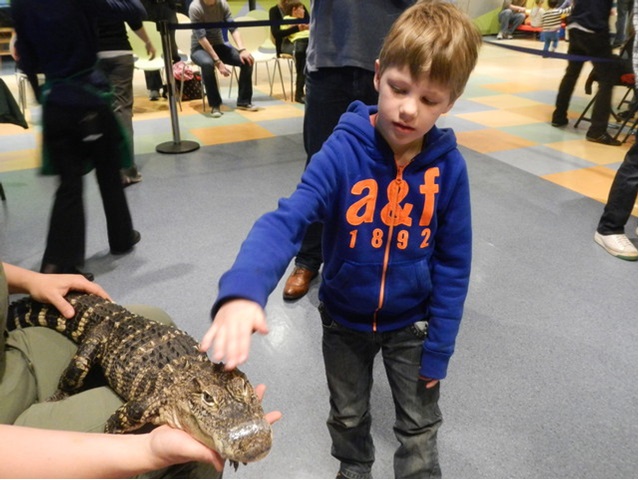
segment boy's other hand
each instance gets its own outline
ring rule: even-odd
[[[212,348],[212,361],[217,362],[224,362],[226,370],[232,370],[247,360],[250,347],[252,333],[256,331],[262,334],[268,334],[268,329],[263,308],[256,302],[244,299],[234,299],[223,304],[218,311],[211,326],[204,336],[200,344],[200,350],[205,352]]]

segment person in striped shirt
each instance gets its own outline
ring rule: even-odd
[[[543,13],[542,22],[542,36],[544,43],[543,52],[546,53],[549,51],[554,52],[557,48],[559,39],[562,20],[563,16],[567,15],[571,12],[572,8],[571,2],[566,2],[559,8],[559,0],[548,0],[549,9]]]

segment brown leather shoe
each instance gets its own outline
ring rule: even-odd
[[[283,298],[286,300],[295,300],[304,296],[308,291],[312,280],[316,277],[318,273],[303,267],[296,266],[286,282],[283,293]]]

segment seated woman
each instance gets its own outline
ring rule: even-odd
[[[295,100],[300,103],[304,103],[304,88],[305,78],[304,71],[306,60],[306,49],[308,45],[308,40],[309,28],[308,24],[290,25],[281,25],[281,20],[302,19],[309,20],[309,13],[301,2],[294,0],[279,0],[278,3],[269,10],[269,18],[271,22],[271,32],[275,45],[278,58],[283,53],[294,56],[296,67],[296,85]]]

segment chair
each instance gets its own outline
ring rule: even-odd
[[[130,28],[127,23],[128,38],[132,48],[135,59],[134,65],[136,69],[147,71],[158,71],[162,74],[165,67],[162,52],[162,42],[160,34],[155,23],[150,21],[144,21],[143,26],[147,34],[157,53],[152,60],[148,58],[145,44]]]
[[[632,65],[632,50],[634,43],[634,34],[632,34],[622,49],[619,56],[619,62],[611,64],[610,68],[617,68],[615,86],[621,86],[627,88],[623,96],[616,109],[610,108],[610,113],[616,124],[613,126],[618,130],[613,137],[616,141],[624,129],[629,126],[628,130],[622,142],[625,142],[637,127],[637,120],[636,111],[634,116],[629,115],[625,117],[619,115],[622,105],[633,103],[627,100],[628,96],[632,93],[635,101],[637,97],[635,78]],[[575,123],[575,129],[583,121],[592,121],[589,112],[597,99],[598,91],[591,99]],[[585,84],[585,90],[586,94],[591,95],[593,90],[593,82],[599,82],[594,67],[588,77]],[[627,125],[634,119],[634,123]]]

